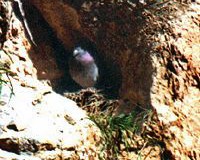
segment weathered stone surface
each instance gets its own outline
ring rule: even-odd
[[[192,3],[191,5],[185,6],[180,4],[168,6],[158,9],[162,16],[156,16],[157,12],[144,12],[138,18],[136,13],[125,7],[117,8],[113,3],[113,8],[105,5],[100,6],[96,5],[97,12],[92,8],[88,11],[83,10],[81,13],[81,22],[85,35],[89,35],[90,38],[94,40],[99,39],[96,42],[97,46],[107,54],[113,56],[120,66],[122,71],[123,80],[120,95],[124,99],[128,99],[134,103],[139,103],[145,106],[152,105],[156,110],[161,127],[161,129],[163,125],[165,129],[159,131],[160,136],[164,136],[163,140],[166,145],[166,149],[172,159],[189,159],[190,157],[198,159],[200,155],[199,140],[198,136],[200,131],[198,122],[200,117],[199,111],[200,101],[200,45],[200,31],[199,26],[200,22],[199,11],[199,3]],[[170,14],[166,9],[171,10]],[[99,21],[104,17],[104,21]],[[90,23],[92,26],[89,30]],[[130,107],[126,108],[130,111]],[[92,20],[96,18],[95,22]]]
[[[200,40],[200,30],[199,26],[200,22],[199,11],[199,5],[192,4],[190,10],[186,8],[185,12],[181,12],[176,19],[166,22],[167,28],[171,28],[169,33],[160,34],[156,37],[165,41],[160,41],[160,45],[159,48],[163,48],[153,57],[153,63],[156,69],[156,73],[153,79],[151,98],[152,104],[157,111],[160,122],[164,124],[167,127],[161,132],[169,136],[164,139],[167,149],[172,155],[172,159],[200,159],[200,141],[199,143],[200,125],[197,123],[200,119],[200,114],[199,110],[200,102]]]
[[[28,53],[32,54],[30,45],[25,37],[24,30],[19,20],[18,21],[12,12],[13,16],[8,15],[7,18],[8,23],[6,27],[11,31],[15,30],[17,34],[15,36],[10,32],[5,32],[3,36],[7,37],[6,41],[4,41],[4,46],[1,51],[1,67],[8,69],[10,78],[7,77],[6,74],[1,74],[1,79],[8,81],[1,89],[0,106],[1,113],[0,116],[0,158],[3,159],[72,159],[79,159],[80,157],[85,160],[87,156],[98,157],[98,151],[96,147],[96,142],[100,142],[100,133],[98,128],[94,127],[95,125],[89,120],[84,111],[77,107],[75,103],[53,92],[51,88],[46,82],[42,83],[37,80],[36,71],[30,58]],[[11,4],[12,3],[1,1],[0,4],[2,8],[7,8],[10,14]],[[42,59],[47,61],[50,59],[42,57]],[[85,149],[85,144],[89,145]]]
[[[43,90],[40,88],[38,92],[30,88],[22,87],[17,85],[16,81],[11,81],[16,83],[16,84],[13,84],[13,91],[15,94],[10,98],[9,86],[3,86],[1,104],[1,113],[0,117],[1,121],[0,148],[10,152],[10,154],[6,153],[4,158],[13,157],[11,158],[21,157],[14,154],[17,154],[36,157],[43,159],[55,159],[60,157],[67,158],[72,158],[76,155],[80,155],[74,152],[83,152],[83,153],[92,149],[92,151],[96,150],[94,153],[88,153],[81,156],[84,157],[89,155],[97,158],[96,149],[92,144],[96,144],[97,140],[93,135],[97,136],[98,130],[88,119],[84,111],[77,107],[76,103],[48,90]],[[1,151],[0,156],[4,155],[5,151]],[[88,148],[84,147],[87,142]]]
[[[20,85],[37,88],[36,72],[33,65],[37,68],[38,76],[42,79],[56,79],[62,76],[65,68],[60,70],[56,61],[53,48],[58,49],[63,48],[54,44],[55,48],[50,45],[58,37],[65,50],[63,54],[68,54],[65,49],[69,49],[79,40],[83,37],[93,42],[99,51],[102,52],[105,60],[112,58],[112,60],[105,63],[109,68],[112,62],[116,62],[122,73],[122,83],[119,94],[122,103],[119,111],[125,113],[130,112],[134,104],[138,104],[145,108],[152,106],[157,114],[157,124],[149,124],[145,129],[147,134],[157,138],[164,149],[163,155],[172,159],[200,159],[199,137],[200,133],[199,127],[200,116],[199,112],[200,100],[200,45],[200,30],[199,1],[189,5],[177,4],[179,3],[165,5],[145,11],[131,4],[115,3],[112,1],[83,3],[82,7],[71,5],[70,1],[48,1],[44,0],[38,1],[34,0],[29,2],[37,8],[48,24],[53,31],[49,33],[41,34],[45,25],[40,28],[38,34],[34,33],[38,47],[35,52],[44,54],[26,54],[26,50],[30,50],[30,45],[25,37],[21,24],[14,20],[13,26],[7,27],[13,32],[1,32],[7,35],[7,41],[5,41],[3,54],[11,51],[14,62],[11,66],[12,73],[18,74],[14,78],[19,80]],[[16,95],[20,98],[13,104],[14,110],[10,107],[5,107],[7,102],[2,101],[1,132],[2,155],[9,154],[10,157],[19,155],[11,153],[5,153],[4,149],[16,153],[25,153],[28,157],[28,152],[36,157],[54,159],[58,158],[61,155],[66,158],[72,158],[77,156],[83,159],[88,156],[97,157],[99,150],[93,146],[95,140],[96,128],[89,129],[90,122],[86,120],[81,120],[81,116],[72,114],[65,101],[62,97],[45,89],[35,95],[31,89],[21,89],[26,91],[24,97],[19,91]],[[156,150],[150,157],[160,154],[158,146],[152,147],[144,147],[145,152]],[[48,40],[44,35],[49,37],[50,33],[56,34]],[[123,154],[122,158],[127,157],[128,152]],[[27,104],[21,105],[21,98],[25,104],[27,100]],[[4,61],[9,61],[9,58],[4,57]],[[137,154],[133,153],[133,157],[137,158]],[[16,43],[20,44],[20,47],[16,47]],[[33,63],[29,60],[29,55],[32,59]],[[144,158],[149,157],[144,153]],[[114,78],[116,82],[120,79]],[[25,8],[29,6],[27,2]],[[37,124],[41,124],[39,129]],[[63,53],[58,50],[57,53]],[[13,113],[15,117],[13,122]],[[158,156],[156,159],[162,158]]]
[[[54,30],[55,31],[58,38],[62,40],[62,42],[67,49],[71,47],[73,47],[74,43],[75,43],[76,37],[81,28],[80,27],[79,17],[78,13],[73,7],[69,5],[65,2],[60,0],[58,1],[52,1],[44,0],[42,1],[32,0],[28,3],[30,3],[37,7],[37,9],[41,12],[45,19]]]

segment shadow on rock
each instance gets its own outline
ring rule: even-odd
[[[56,35],[52,29],[42,16],[40,12],[37,9],[37,8],[29,4],[24,5],[25,14],[27,17],[28,24],[34,39],[35,43],[37,44],[30,53],[29,55],[33,62],[34,66],[37,70],[37,75],[39,80],[50,80],[53,88],[56,92],[62,94],[65,92],[76,92],[83,88],[71,79],[71,75],[70,77],[69,70],[68,61],[73,52],[73,49],[66,49],[56,36]],[[75,45],[74,43],[74,48],[79,46],[88,51],[94,58],[99,70],[99,77],[97,82],[94,87],[102,92],[106,97],[111,98],[117,98],[119,89],[121,85],[121,73],[120,69],[117,65],[113,60],[112,57],[108,57],[108,56],[101,52],[101,50],[96,48],[95,44],[88,39],[84,38],[79,38],[82,36],[74,35],[80,39]]]

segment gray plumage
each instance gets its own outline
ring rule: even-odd
[[[98,69],[95,63],[94,59],[87,51],[82,49],[81,47],[78,47],[74,49],[73,54],[69,61],[69,72],[73,80],[81,86],[84,87],[90,87],[94,86],[97,80],[98,76]]]

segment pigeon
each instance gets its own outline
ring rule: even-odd
[[[73,53],[71,57],[69,59],[69,71],[70,75],[74,81],[82,87],[91,87],[95,86],[96,83],[99,75],[98,68],[93,57],[92,56],[88,51],[83,49],[80,47],[76,47],[73,51]]]

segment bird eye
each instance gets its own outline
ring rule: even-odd
[[[77,56],[79,52],[76,48],[73,53],[73,56]]]

